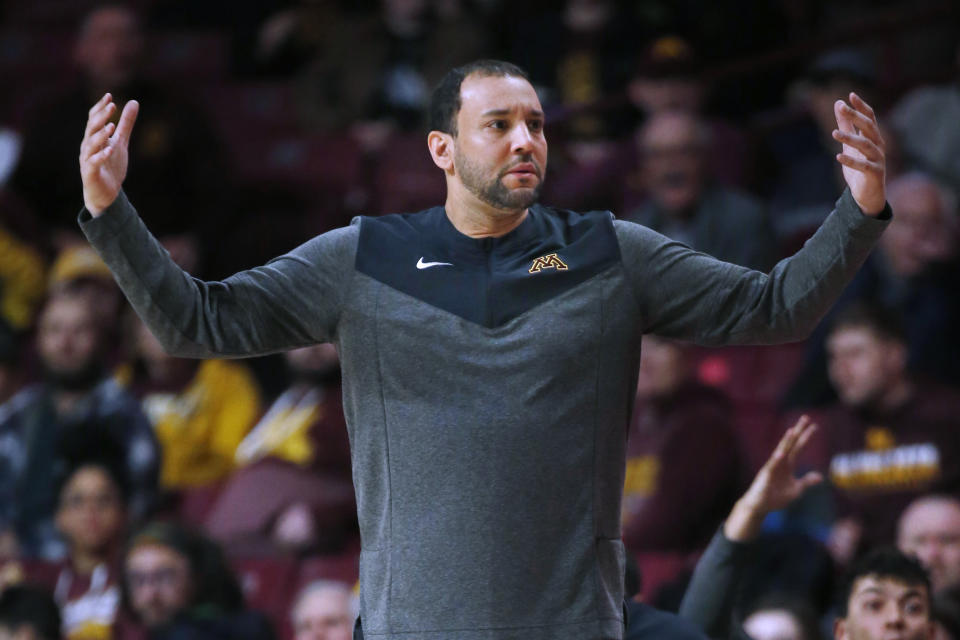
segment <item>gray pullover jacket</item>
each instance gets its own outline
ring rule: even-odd
[[[97,220],[81,212],[83,231],[108,264],[134,307],[169,352],[186,357],[240,357],[332,340],[339,349],[361,535],[361,614],[365,638],[377,640],[594,640],[623,638],[623,556],[619,520],[627,428],[633,401],[642,335],[648,332],[713,344],[797,341],[809,333],[868,254],[886,223],[863,215],[846,191],[832,214],[799,254],[778,264],[769,275],[717,261],[633,223],[615,221],[609,212],[575,213],[534,205],[520,226],[500,238],[472,239],[457,232],[440,206],[417,214],[356,219],[351,226],[318,236],[268,264],[214,283],[200,281],[179,270],[149,233],[123,195]]]

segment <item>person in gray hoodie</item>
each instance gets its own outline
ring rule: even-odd
[[[712,344],[790,342],[808,334],[867,256],[892,214],[885,202],[883,144],[872,109],[856,96],[837,102],[839,160],[849,183],[834,212],[802,250],[767,274],[724,263],[602,211],[579,213],[536,204],[548,160],[543,108],[524,71],[509,63],[480,60],[449,72],[432,95],[427,148],[447,183],[446,203],[419,213],[357,218],[352,225],[315,237],[285,256],[217,283],[195,280],[174,264],[142,224],[121,189],[127,168],[126,151],[139,105],[128,101],[114,126],[115,105],[109,93],[91,109],[80,158],[86,208],[80,214],[81,228],[112,270],[131,303],[168,351],[183,357],[237,357],[274,352],[320,342],[334,342],[341,356],[344,398],[362,542],[360,565],[362,634],[375,640],[620,640],[624,635],[623,596],[624,554],[619,532],[626,435],[634,394],[642,334],[651,333]]]

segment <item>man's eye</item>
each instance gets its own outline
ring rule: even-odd
[[[492,128],[501,130],[506,129],[507,125],[505,120],[496,120],[491,122],[489,126]]]
[[[911,601],[907,603],[904,608],[905,613],[912,616],[923,615],[926,613],[926,608],[923,602],[918,600],[916,601]]]
[[[542,131],[544,126],[542,121],[531,121],[528,126],[531,131],[538,132]]]
[[[880,611],[883,606],[883,601],[879,599],[872,599],[864,602],[864,608],[869,611],[874,612]]]

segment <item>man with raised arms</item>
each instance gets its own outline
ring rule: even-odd
[[[136,309],[167,350],[182,357],[248,356],[330,341],[339,349],[362,542],[360,575],[362,635],[377,640],[617,640],[623,637],[623,554],[619,521],[627,428],[636,384],[641,335],[651,333],[709,344],[769,343],[801,339],[811,330],[871,250],[891,214],[885,204],[883,143],[871,108],[856,96],[836,104],[841,163],[848,184],[834,212],[802,250],[766,274],[721,262],[605,212],[576,213],[537,204],[548,160],[543,109],[524,72],[508,62],[480,61],[452,70],[438,85],[431,102],[428,150],[447,182],[446,203],[419,213],[358,219],[350,226],[315,237],[283,257],[220,282],[200,282],[179,269],[152,238],[121,191],[138,103],[127,102],[116,126],[110,123],[117,108],[108,94],[91,109],[80,157],[86,207],[79,222]]]

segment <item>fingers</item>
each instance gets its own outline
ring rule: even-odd
[[[90,109],[84,136],[88,136],[95,131],[103,127],[106,122],[110,119],[116,107],[112,100],[112,96],[108,93]]]
[[[81,160],[94,154],[101,150],[108,142],[115,129],[115,125],[111,122],[84,140],[81,146]]]
[[[793,465],[798,455],[803,449],[812,436],[818,428],[817,424],[811,421],[805,416],[803,417],[807,419],[793,445],[788,455],[789,462]]]
[[[101,165],[109,158],[113,151],[113,147],[109,145],[106,145],[98,152],[88,157],[83,167],[87,174],[91,174],[98,170]]]
[[[798,480],[801,488],[801,493],[807,489],[822,482],[823,478],[822,474],[816,471],[810,471]]]
[[[127,144],[139,111],[139,103],[135,100],[130,100],[125,105],[121,114],[119,122],[116,129],[118,141],[125,145]]]
[[[879,130],[879,125],[871,107],[854,93],[850,93],[851,105],[841,100],[836,101],[834,107],[840,129],[845,132],[850,133],[858,132],[869,139],[880,148],[884,148],[884,142]],[[844,124],[849,125],[844,128]]]
[[[785,460],[792,466],[797,456],[817,429],[817,425],[806,415],[802,415],[793,426],[784,433],[769,461],[771,463],[776,464]]]
[[[98,102],[93,105],[90,109],[88,113],[88,117],[92,116],[95,112],[102,108],[108,101],[112,100],[112,96],[109,92],[104,94]]]
[[[846,153],[841,153],[836,156],[837,161],[844,166],[866,173],[883,174],[885,169],[883,162],[871,161],[861,157],[856,157]]]
[[[850,105],[841,100],[835,102],[834,109],[839,129],[833,131],[833,137],[845,145],[842,153],[837,155],[837,160],[844,165],[860,171],[883,173],[884,165],[885,143],[881,134],[873,109],[855,93],[850,93]],[[859,154],[851,152],[855,149]]]

